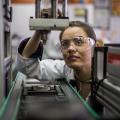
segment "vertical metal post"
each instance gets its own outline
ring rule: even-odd
[[[41,16],[41,0],[36,0],[35,3],[35,18],[40,18]]]
[[[63,17],[68,17],[68,13],[67,8],[68,10],[67,5],[68,1],[67,0],[63,0],[63,5],[62,9]]]
[[[4,63],[3,65],[4,61],[3,63],[4,59],[4,47],[3,49],[4,44],[3,41],[4,37],[4,33],[3,24],[4,26],[3,21],[3,8],[2,4],[3,6],[2,0],[0,0],[0,12],[1,10],[0,15],[0,108],[1,106],[1,105],[4,99],[4,86],[5,88],[4,81]]]
[[[57,18],[57,10],[58,0],[51,0],[51,10],[52,18]]]

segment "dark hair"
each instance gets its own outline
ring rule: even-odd
[[[86,33],[88,36],[89,37],[95,40],[96,42],[96,37],[95,33],[93,29],[90,25],[80,21],[72,21],[70,22],[68,27],[64,28],[60,34],[60,39],[61,41],[64,31],[70,27],[79,27],[83,29]]]

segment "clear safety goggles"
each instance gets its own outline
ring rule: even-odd
[[[61,47],[62,49],[66,49],[70,47],[72,41],[74,44],[74,45],[79,47],[84,45],[85,43],[91,46],[93,46],[95,44],[95,40],[93,40],[93,39],[89,37],[88,37],[79,36],[75,37],[71,39],[65,39],[61,40]]]

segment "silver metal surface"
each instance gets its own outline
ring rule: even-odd
[[[0,12],[1,10],[0,15],[0,107],[4,99],[4,65],[3,67],[4,56],[3,58],[4,52],[3,43],[4,39],[3,26],[4,22],[3,24],[3,13],[2,15],[3,11],[2,6],[3,4],[1,0],[0,1]]]
[[[105,79],[102,84],[99,88],[97,94],[97,98],[99,102],[100,102],[107,108],[111,111],[113,112],[113,116],[120,116],[119,114],[120,112],[120,87],[117,86],[108,81],[108,79]]]
[[[68,1],[67,0],[63,0],[63,4],[62,9],[63,17],[68,17],[68,12],[67,9],[68,11],[67,5]]]
[[[35,17],[38,18],[42,15],[40,14],[41,8],[41,0],[36,0],[35,3],[36,1],[35,8]]]
[[[68,26],[69,24],[69,20],[67,19],[58,19],[46,18],[48,19],[44,18],[41,18],[37,19],[31,19],[29,20],[29,24],[30,30],[59,30],[63,29],[63,28]]]
[[[57,6],[58,0],[51,0],[52,8],[51,6],[52,12],[51,10],[52,14],[52,18],[57,18]]]
[[[12,68],[11,70],[12,63],[7,61],[9,60],[7,59],[12,60],[12,51],[11,40],[10,33],[11,35],[10,27],[11,29],[10,23],[12,19],[12,13],[11,9],[12,10],[10,5],[9,4],[11,3],[6,1],[4,4],[6,4],[3,8],[3,1],[0,1],[0,104],[1,104],[7,95],[10,89],[9,90],[9,86],[11,86],[12,74]]]

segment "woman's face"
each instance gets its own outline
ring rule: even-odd
[[[91,51],[92,53],[92,47],[89,45],[88,40],[89,42],[88,37],[86,33],[82,28],[78,27],[70,27],[64,31],[61,42],[61,50],[63,54],[64,59],[67,65],[72,68],[77,70],[81,70],[80,69],[89,65],[91,66],[91,60],[92,56]],[[79,40],[83,40],[84,38],[84,42],[83,42]]]

